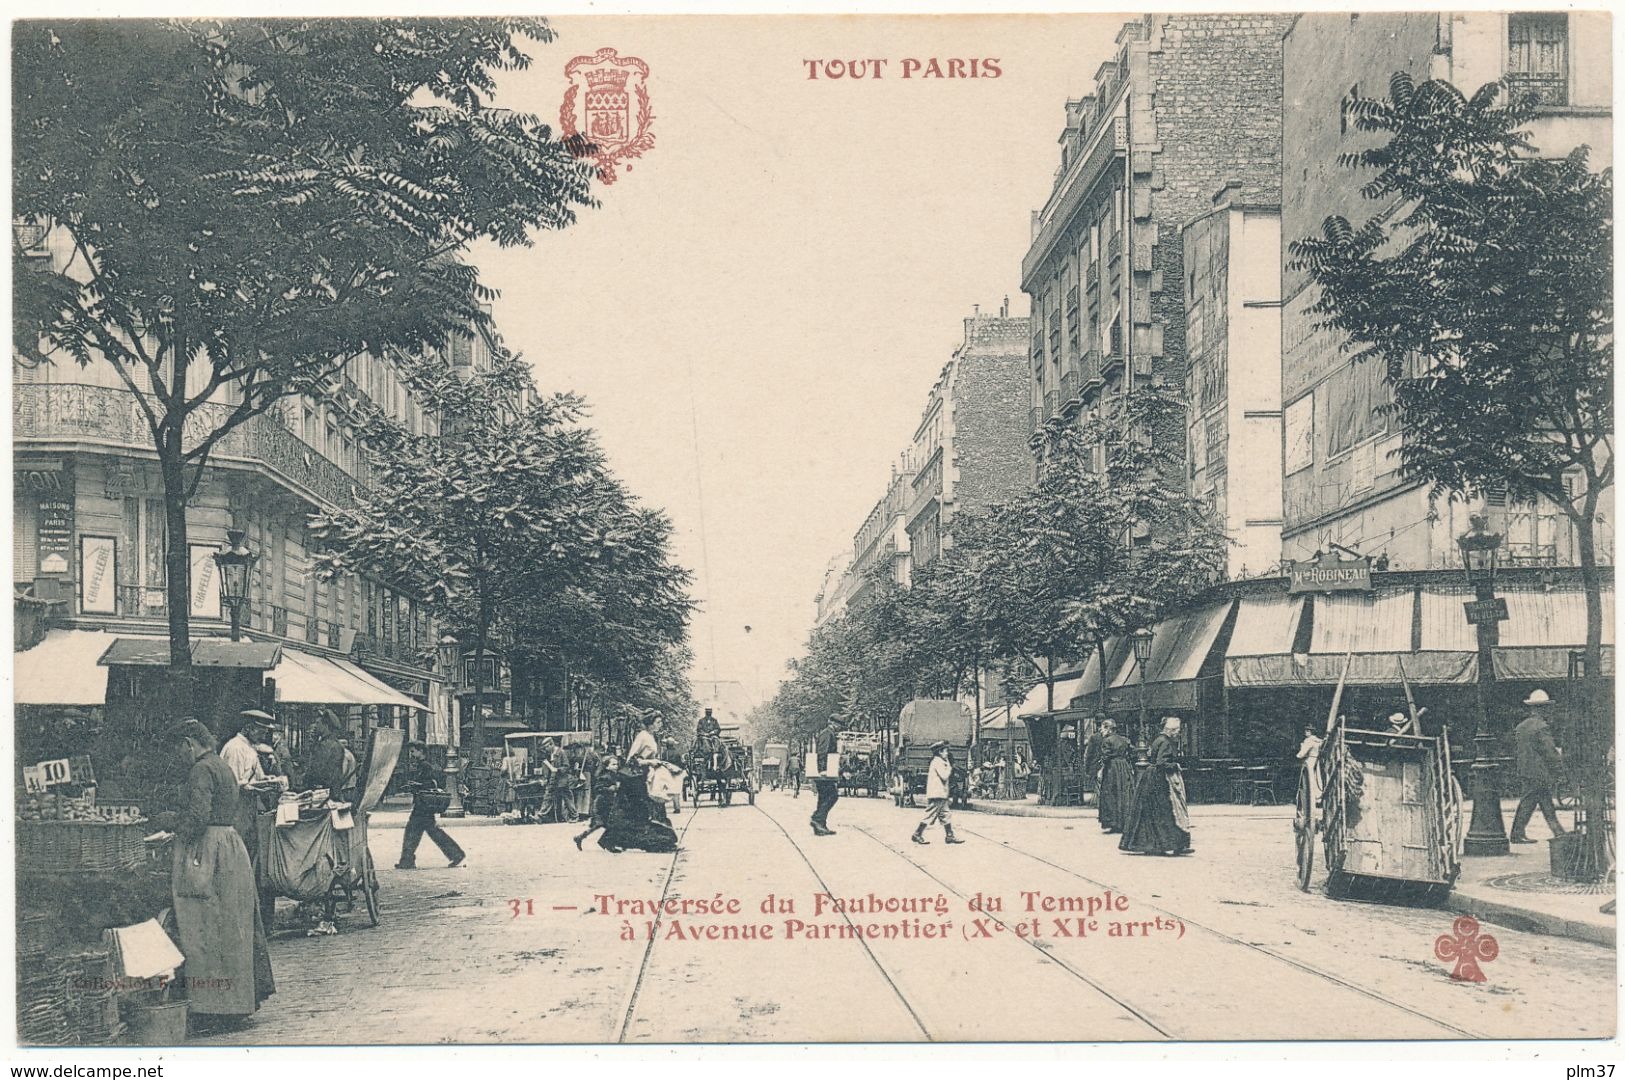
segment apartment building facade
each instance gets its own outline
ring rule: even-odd
[[[1094,93],[1066,103],[1061,155],[1050,197],[1033,215],[1033,239],[1022,266],[1022,288],[1031,298],[1029,431],[1036,452],[1038,428],[1055,416],[1109,415],[1114,402],[1133,387],[1157,380],[1178,386],[1186,379],[1184,223],[1211,209],[1213,192],[1233,180],[1244,203],[1270,205],[1280,199],[1281,39],[1291,20],[1279,14],[1151,14],[1123,24],[1114,52],[1096,71]]]
[[[1543,104],[1530,129],[1531,141],[1542,156],[1562,156],[1581,143],[1590,146],[1593,169],[1611,166],[1610,16],[1603,12],[1476,13],[1408,13],[1301,15],[1283,38],[1283,65],[1287,98],[1283,131],[1282,245],[1318,233],[1325,218],[1336,215],[1358,224],[1383,209],[1360,195],[1364,178],[1338,162],[1339,155],[1358,151],[1370,137],[1349,123],[1349,104],[1356,99],[1386,96],[1392,75],[1403,70],[1416,80],[1446,79],[1467,94],[1504,77],[1514,88],[1540,93]],[[1377,364],[1350,364],[1339,340],[1309,312],[1316,295],[1306,273],[1286,261],[1282,275],[1283,557],[1302,560],[1337,547],[1381,558],[1395,570],[1460,566],[1456,540],[1480,506],[1430,501],[1425,485],[1399,477],[1397,451],[1404,437],[1396,418],[1381,411],[1389,396]],[[1517,504],[1492,508],[1506,539],[1506,560],[1517,566],[1573,566],[1577,560],[1572,527],[1552,505]],[[1612,563],[1613,531],[1606,528],[1599,541],[1604,561]]]

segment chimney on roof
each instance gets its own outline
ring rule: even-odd
[[[1009,311],[1009,298],[1008,293],[1003,299],[1000,309],[1000,318],[1007,318]]]

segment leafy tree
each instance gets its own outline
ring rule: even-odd
[[[1538,100],[1490,83],[1468,98],[1446,81],[1415,83],[1403,72],[1392,77],[1388,98],[1358,101],[1353,118],[1358,129],[1383,137],[1381,144],[1344,158],[1344,164],[1371,174],[1361,193],[1382,208],[1359,227],[1338,216],[1325,220],[1321,235],[1293,243],[1294,266],[1306,270],[1321,292],[1313,310],[1346,338],[1351,362],[1380,363],[1405,435],[1399,454],[1400,474],[1430,483],[1434,497],[1459,498],[1499,489],[1516,499],[1540,498],[1557,507],[1574,526],[1586,604],[1588,806],[1603,806],[1601,634],[1603,614],[1596,532],[1613,481],[1612,171],[1591,172],[1585,146],[1558,160],[1540,159],[1526,132]],[[1606,867],[1603,830],[1592,830],[1592,861]]]
[[[965,523],[955,547],[964,551],[969,618],[983,630],[989,652],[1004,663],[1013,687],[1045,682],[1051,710],[1056,673],[1061,663],[1081,658],[1082,647],[1092,644],[1104,665],[1106,639],[1150,625],[1221,576],[1227,540],[1206,503],[1185,493],[1180,470],[1185,408],[1179,398],[1161,387],[1142,387],[1129,394],[1110,415],[1077,424],[1056,420],[1045,427],[1042,468],[1034,489]]]
[[[516,19],[21,21],[13,35],[13,214],[46,226],[72,258],[45,271],[32,266],[14,241],[14,352],[25,362],[109,363],[132,395],[149,427],[163,479],[167,525],[167,602],[172,666],[189,666],[189,575],[186,508],[220,439],[291,394],[319,394],[353,356],[432,349],[488,319],[481,305],[491,297],[465,253],[474,239],[527,245],[534,230],[567,227],[588,197],[590,171],[538,118],[491,106],[496,75],[529,64],[521,42],[552,39],[544,21]]]
[[[673,670],[673,659],[683,648],[693,604],[687,594],[691,574],[670,562],[671,525],[664,513],[638,506],[618,481],[603,473],[581,493],[589,501],[580,506],[579,558],[563,565],[544,559],[519,563],[505,568],[510,580],[499,616],[515,653],[561,688],[574,716],[590,728],[594,718],[616,707],[659,709],[674,725],[692,706],[684,668]]]
[[[581,403],[569,395],[546,398],[516,410],[510,383],[520,377],[518,360],[501,356],[492,370],[463,381],[444,362],[425,361],[414,368],[413,388],[440,418],[440,432],[414,434],[374,409],[364,422],[364,436],[373,466],[373,483],[351,506],[312,518],[312,531],[327,549],[318,563],[324,573],[365,569],[408,582],[452,625],[475,641],[475,695],[483,693],[483,662],[497,616],[511,605],[535,602],[539,581],[552,582],[555,592],[587,581],[593,563],[609,559],[628,542],[629,520],[605,520],[605,490],[615,488],[590,430],[577,426]],[[483,746],[484,716],[477,712],[472,742],[476,752]]]

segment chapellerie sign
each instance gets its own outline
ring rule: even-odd
[[[1324,555],[1317,559],[1293,562],[1288,565],[1289,593],[1316,592],[1364,591],[1372,590],[1370,558],[1344,560],[1332,555]]]

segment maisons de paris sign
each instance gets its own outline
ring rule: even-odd
[[[1289,593],[1316,592],[1366,591],[1372,590],[1370,558],[1342,559],[1329,552],[1311,560],[1295,561],[1288,564]]]

